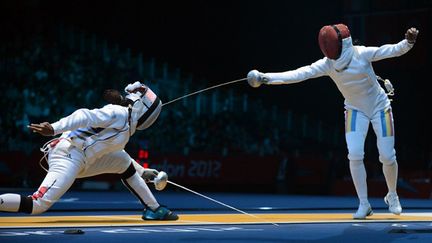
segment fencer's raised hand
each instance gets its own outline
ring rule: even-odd
[[[50,123],[46,122],[42,122],[44,123],[34,124],[32,124],[28,125],[28,127],[32,132],[36,133],[36,132],[44,136],[53,136],[54,134],[54,130]]]
[[[132,84],[128,84],[125,88],[125,92],[129,94],[132,93],[141,92],[143,94],[146,92],[144,91],[148,88],[145,85],[138,81],[137,81]]]
[[[260,85],[264,83],[265,84],[269,81],[268,77],[263,73],[260,72],[256,70],[252,70],[248,73],[247,78],[247,80],[249,85],[255,88],[259,87]]]
[[[405,34],[405,38],[407,39],[408,43],[413,44],[416,42],[416,39],[419,32],[416,28],[412,27],[413,28],[408,29]]]

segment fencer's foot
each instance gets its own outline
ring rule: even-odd
[[[354,214],[353,215],[353,219],[364,219],[368,216],[372,216],[373,214],[373,212],[370,203],[360,203],[359,207],[356,213]]]
[[[384,198],[384,202],[388,205],[389,209],[390,212],[396,215],[400,215],[402,211],[402,209],[401,205],[399,201],[399,198],[396,193],[391,193],[389,192]]]
[[[143,213],[142,219],[145,220],[176,220],[179,218],[178,215],[171,211],[167,208],[164,206],[160,206],[155,210],[154,211],[149,208],[146,208]]]

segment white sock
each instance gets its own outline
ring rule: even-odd
[[[157,209],[160,206],[145,182],[138,174],[139,173],[135,173],[134,175],[125,180],[122,180],[125,185],[135,196],[139,197],[140,201],[144,203],[153,210]]]
[[[21,200],[21,195],[17,194],[4,194],[0,195],[0,211],[9,212],[18,212]]]
[[[383,164],[383,172],[387,185],[389,192],[389,193],[393,193],[396,194],[397,181],[398,173],[398,165],[396,161],[393,164],[389,165]]]
[[[360,203],[363,204],[369,203],[368,201],[367,188],[366,177],[367,179],[366,170],[364,164],[362,160],[354,160],[350,161],[350,170],[353,181]]]

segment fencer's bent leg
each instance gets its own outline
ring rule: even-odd
[[[76,152],[72,151],[69,143],[65,140],[58,144],[50,153],[48,161],[49,166],[49,170],[45,178],[41,184],[37,192],[36,192],[30,197],[26,197],[16,194],[5,194],[0,196],[0,202],[4,201],[0,206],[0,211],[17,212],[22,212],[32,214],[39,214],[44,212],[50,208],[70,187],[73,183],[77,175],[81,169],[82,164],[81,157]]]
[[[64,194],[72,185],[77,175],[82,169],[84,165],[82,153],[72,147],[67,140],[64,140],[58,144],[50,154],[48,160],[49,170],[37,192],[32,195],[33,203],[33,209],[32,214],[38,214],[46,211],[57,201],[61,198]]]
[[[100,158],[97,162],[90,165],[81,173],[80,173],[78,177],[87,177],[104,173],[111,173],[120,174],[123,183],[140,201],[143,205],[154,209],[160,206],[159,205],[154,196],[150,190],[145,182],[137,172],[132,163],[133,159],[130,157],[128,153],[123,150],[121,151],[113,152],[106,155]]]

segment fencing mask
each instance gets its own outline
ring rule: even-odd
[[[326,57],[335,60],[337,60],[340,56],[342,52],[342,40],[346,38],[350,37],[350,32],[347,26],[343,24],[338,24],[334,25],[327,25],[321,28],[319,32],[318,39],[319,45],[322,52]]]

